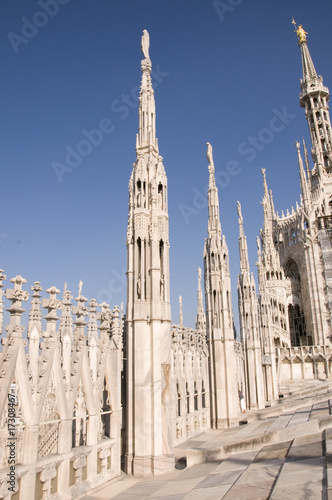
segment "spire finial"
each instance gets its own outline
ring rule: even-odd
[[[303,29],[302,25],[297,26],[297,25],[294,19],[293,18],[292,23],[296,29],[294,30],[298,37],[299,41],[299,43],[303,43],[307,41],[306,35],[309,34]]]
[[[210,143],[208,141],[207,143],[207,158],[209,165],[209,170],[210,174],[214,173],[215,169],[214,168],[213,153],[213,149]]]
[[[156,153],[158,153],[158,143],[156,137],[156,114],[154,94],[151,77],[152,63],[149,55],[150,39],[149,33],[145,29],[141,38],[141,47],[144,57],[141,61],[142,76],[139,100],[139,132],[136,141],[136,153],[138,157],[142,153],[141,148],[145,148],[148,146],[153,146]]]
[[[141,47],[143,54],[145,58],[146,59],[150,60],[149,52],[150,42],[150,37],[148,32],[145,28],[145,30],[143,30],[143,34],[141,38]]]
[[[268,190],[266,178],[266,170],[265,168],[261,168],[261,170],[263,177],[264,193],[264,194],[267,199],[269,198],[268,194]]]
[[[215,170],[213,156],[213,150],[211,145],[208,141],[207,143],[207,156],[209,175],[209,187],[211,188],[215,187],[215,178],[214,173],[215,175]]]
[[[241,209],[241,205],[239,201],[237,201],[237,211],[239,219],[239,221],[243,222],[243,218]]]

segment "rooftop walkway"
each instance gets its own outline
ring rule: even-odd
[[[274,406],[263,410],[245,414],[240,426],[222,431],[210,430],[184,443],[176,448],[177,468],[170,473],[142,480],[123,474],[120,478],[95,489],[82,499],[87,500],[167,500],[254,500],[262,499],[283,500],[312,499],[316,500],[327,499],[332,500],[332,381],[308,382],[289,385],[283,388],[285,397]]]

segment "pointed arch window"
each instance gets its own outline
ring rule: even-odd
[[[141,207],[142,197],[142,191],[141,180],[138,180],[137,183],[136,203],[137,208],[139,208]]]
[[[178,417],[181,416],[181,394],[179,390],[179,383],[176,384],[177,392],[177,415]]]
[[[164,201],[163,186],[160,182],[158,185],[158,208],[159,210],[163,210],[164,208]]]
[[[102,403],[100,415],[100,420],[99,439],[102,439],[106,437],[111,438],[111,419],[112,411],[111,407],[110,394],[108,390],[107,384],[106,377],[104,377],[104,382],[103,387],[102,398],[101,403]]]
[[[195,380],[194,385],[194,410],[197,411],[198,409],[198,395],[197,384]]]
[[[72,422],[72,448],[86,445],[87,429],[87,425],[88,415],[86,407],[84,394],[81,385],[79,385],[77,392],[74,408]]]
[[[188,383],[186,383],[186,409],[187,413],[190,413],[190,395],[188,385]]]
[[[298,267],[294,260],[290,259],[287,260],[284,270],[284,273],[286,278],[294,279],[300,281],[300,275]]]
[[[202,388],[201,392],[202,400],[202,408],[206,408],[206,392],[205,388],[204,381],[202,381]]]

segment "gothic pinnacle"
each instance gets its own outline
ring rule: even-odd
[[[155,107],[154,92],[152,86],[151,73],[152,65],[149,53],[150,43],[150,39],[148,31],[144,29],[141,41],[141,47],[144,57],[145,58],[141,61],[142,75],[141,86],[139,100],[139,132],[136,141],[136,150],[146,146],[153,146],[157,152],[158,150],[157,140],[156,138],[155,113],[156,115]]]
[[[239,244],[240,264],[241,274],[245,273],[246,272],[250,272],[249,265],[247,245],[246,237],[244,233],[243,222],[243,218],[241,209],[241,205],[239,201],[237,201],[237,211],[239,219],[238,218],[239,224]]]
[[[237,201],[237,209],[239,224],[240,237],[244,236],[243,223],[243,218],[241,209],[241,205],[239,201]]]
[[[214,187],[215,187],[215,170],[213,156],[213,149],[210,143],[208,141],[207,144],[207,156],[209,175],[209,188]]]
[[[215,180],[215,170],[213,158],[213,152],[211,144],[207,142],[207,156],[209,175],[208,201],[209,220],[208,225],[208,233],[213,232],[221,235],[221,229],[219,217],[219,204],[218,191]]]

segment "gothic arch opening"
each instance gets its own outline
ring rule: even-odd
[[[164,205],[163,201],[164,199],[163,190],[163,186],[160,182],[158,185],[158,208],[159,210],[163,210],[164,209]]]
[[[286,278],[288,278],[300,281],[300,275],[299,270],[297,265],[293,259],[289,258],[286,263],[284,267],[284,273]]]
[[[201,391],[202,403],[202,408],[205,408],[206,406],[206,392],[204,382],[204,380],[202,380],[202,387]]]
[[[140,208],[141,206],[141,182],[139,179],[137,182],[137,187],[136,204],[137,208]]]
[[[292,295],[288,299],[288,315],[291,346],[312,345],[312,337],[307,335],[305,317],[304,311],[301,302],[301,278],[298,266],[293,259],[289,258],[284,267],[284,277],[290,281]]]
[[[195,380],[194,385],[194,410],[197,411],[198,409],[198,394],[197,383]]]
[[[100,440],[104,437],[111,437],[111,419],[112,413],[110,393],[109,393],[107,385],[106,377],[104,377],[104,381],[103,388],[101,403],[100,427],[99,433],[100,435]]]
[[[178,381],[176,385],[177,399],[177,417],[181,416],[181,408],[182,404],[181,402],[182,398],[181,397],[181,393],[179,388],[179,384]]]
[[[289,304],[288,308],[288,312],[289,324],[290,332],[291,346],[312,345],[312,340],[311,336],[307,336],[305,321],[304,313],[298,304]]]

